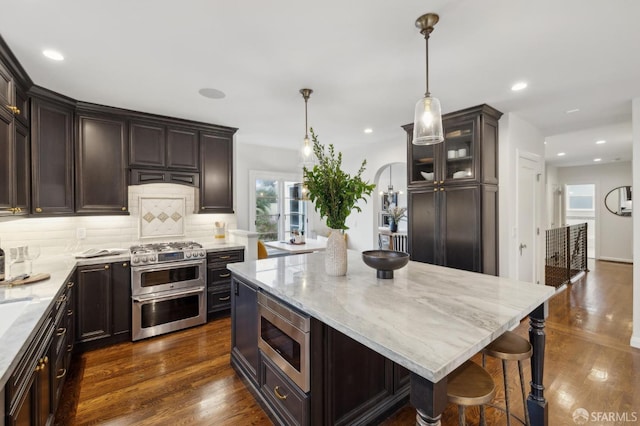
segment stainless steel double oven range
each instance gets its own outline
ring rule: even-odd
[[[206,323],[206,253],[200,244],[193,242],[171,242],[134,246],[130,248],[131,259],[132,313],[132,340],[134,341]]]

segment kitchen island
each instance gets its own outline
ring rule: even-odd
[[[359,252],[349,251],[348,270],[346,277],[329,277],[324,271],[324,254],[320,253],[260,260],[229,266],[235,279],[250,283],[258,293],[266,293],[381,355],[410,372],[410,396],[412,405],[417,409],[418,424],[437,424],[447,403],[446,391],[447,375],[507,330],[514,327],[529,314],[531,318],[530,338],[534,347],[532,362],[532,385],[528,403],[533,425],[546,424],[547,405],[543,395],[542,372],[544,353],[544,320],[547,300],[554,294],[554,288],[410,261],[407,266],[395,272],[393,280],[376,279],[376,271],[365,265]],[[316,374],[311,370],[312,389]],[[232,321],[237,321],[232,308]]]

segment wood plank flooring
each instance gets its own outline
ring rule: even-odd
[[[134,343],[126,343],[76,356],[66,384],[56,419],[56,425],[270,425],[271,421],[259,406],[229,364],[230,338],[230,320],[222,318],[202,326]],[[578,408],[584,408],[593,416],[600,412],[640,419],[640,350],[629,347],[632,323],[632,265],[607,262],[591,262],[586,276],[555,296],[550,303],[550,315],[546,323],[547,341],[545,369],[545,395],[549,403],[549,425],[575,425],[571,414]],[[514,414],[523,417],[516,363],[509,363],[510,393]],[[408,404],[382,423],[386,426],[415,425],[415,410]],[[498,386],[495,404],[504,404],[500,363],[488,358],[487,366]],[[505,425],[507,419],[501,411],[487,408],[488,425]],[[443,416],[442,425],[457,425],[457,409],[449,405]],[[528,336],[528,321],[523,321],[515,331],[522,336]],[[469,424],[477,424],[477,410],[470,409],[467,414]],[[604,425],[622,424],[622,420],[611,421],[589,422]],[[528,362],[525,368],[525,378],[530,375]]]

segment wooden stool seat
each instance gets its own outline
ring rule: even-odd
[[[532,346],[530,342],[515,333],[510,331],[507,331],[483,349],[484,354],[495,358],[507,360],[522,360],[530,358],[532,355]]]
[[[511,426],[511,418],[510,401],[506,362],[510,360],[514,360],[518,362],[518,370],[520,381],[525,418],[523,421],[514,415],[514,417],[526,425],[530,425],[530,419],[526,400],[527,398],[524,379],[522,361],[532,357],[532,346],[529,341],[515,333],[510,331],[507,331],[482,350],[482,360],[483,368],[485,365],[485,355],[500,359],[502,362],[503,378],[505,393],[505,408],[507,419],[507,425]]]
[[[460,425],[465,425],[464,407],[487,404],[492,400],[496,392],[495,384],[490,374],[482,367],[471,361],[467,361],[447,376],[447,393],[449,401],[459,406],[459,419]],[[484,424],[484,411],[481,409],[481,423]]]

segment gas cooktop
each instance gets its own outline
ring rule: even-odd
[[[130,247],[131,261],[131,265],[153,264],[158,263],[205,259],[206,253],[201,244],[191,241],[180,241],[178,242],[167,242],[143,244]]]

